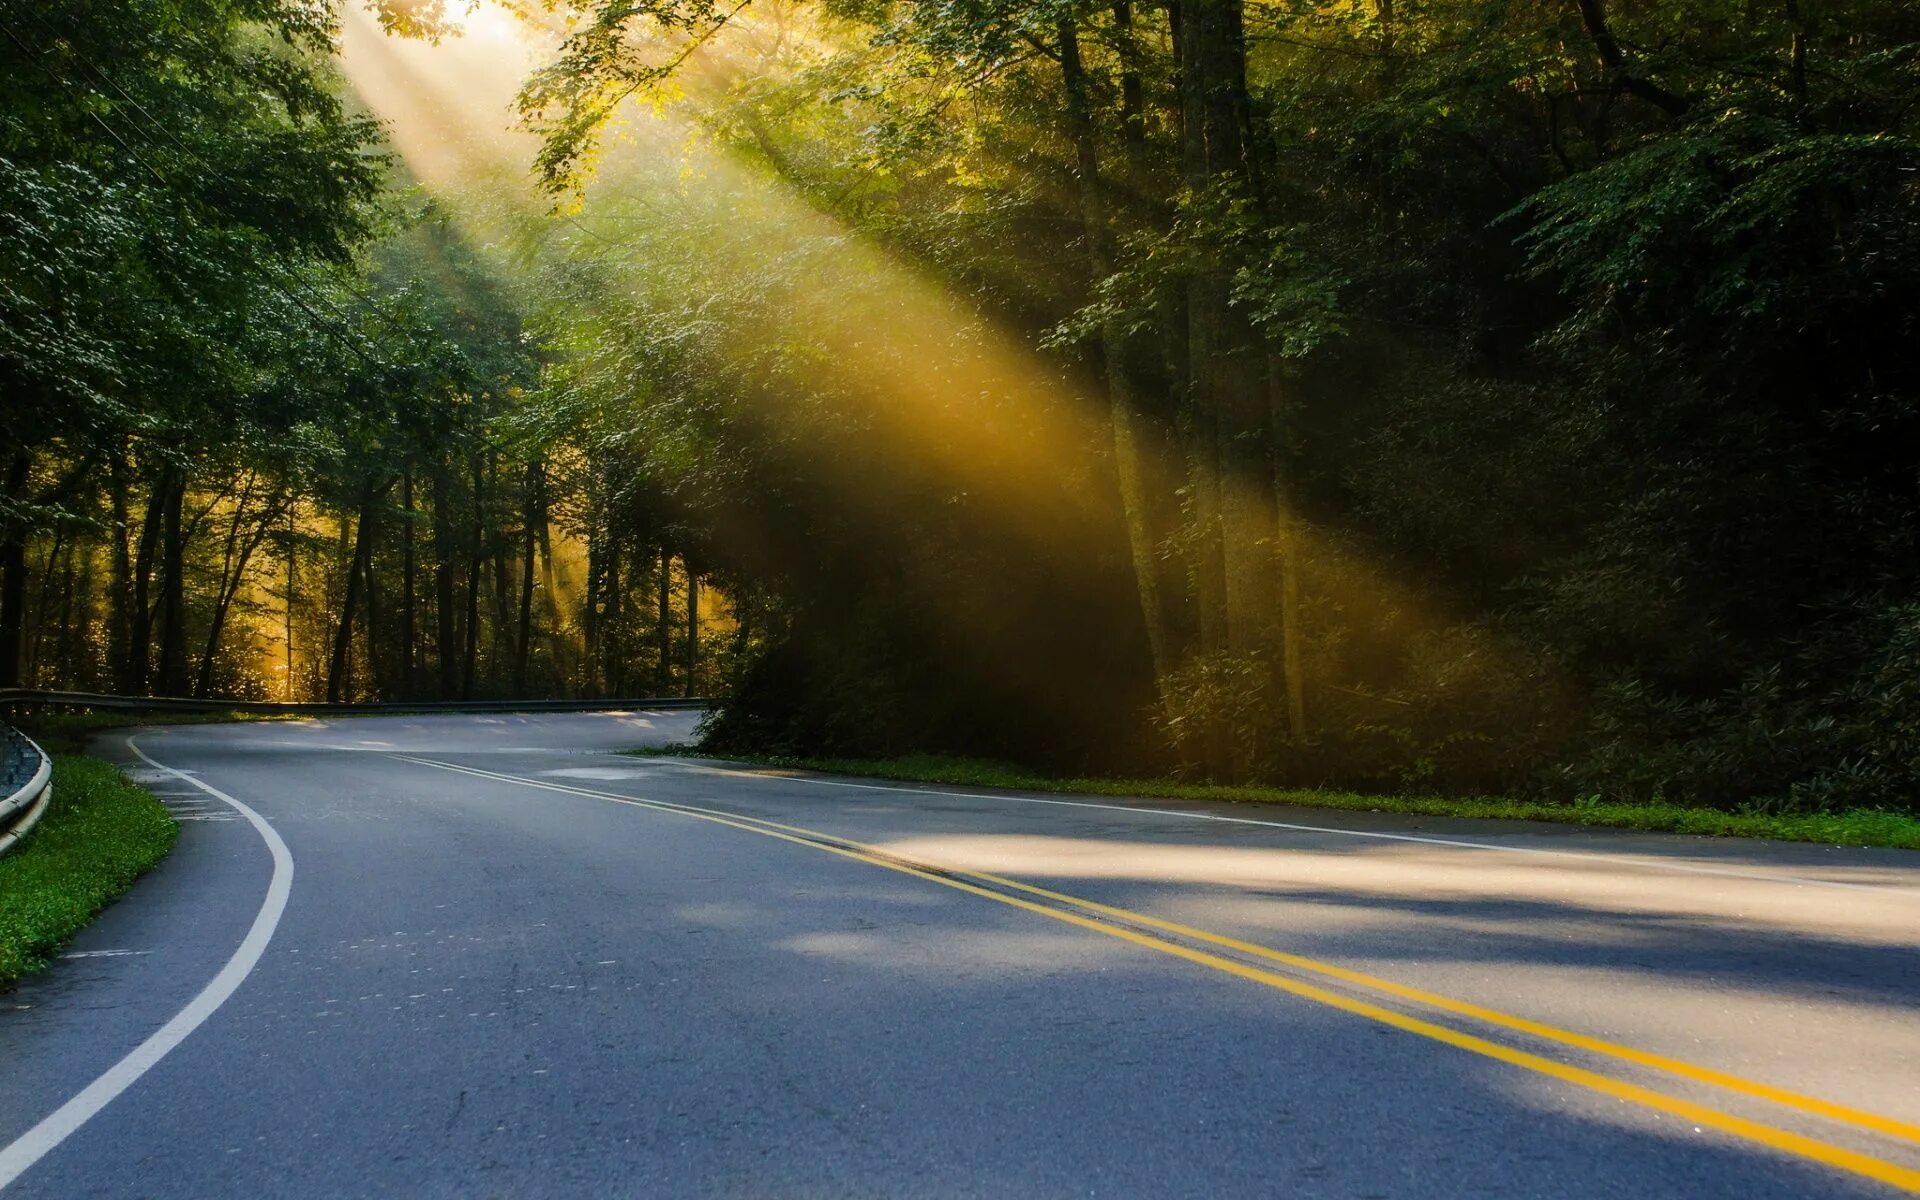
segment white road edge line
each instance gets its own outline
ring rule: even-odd
[[[1054,799],[993,792],[961,792],[922,787],[859,783],[758,770],[741,770],[668,759],[674,766],[693,772],[855,789],[1070,807],[1142,814],[1389,841],[1416,843],[1557,858],[1611,862],[1669,871],[1793,885],[1823,887],[1911,896],[1909,889],[1773,873],[1741,871],[1604,851],[1558,850],[1428,836],[1359,830],[1130,805]]]
[[[203,1024],[233,994],[262,957],[282,917],[289,896],[294,867],[292,856],[281,837],[258,813],[244,803],[186,773],[161,764],[142,751],[131,736],[125,740],[129,749],[152,767],[184,781],[233,807],[252,824],[271,852],[273,868],[266,895],[243,941],[213,979],[177,1014],[103,1074],[13,1142],[0,1149],[0,1191],[5,1188],[120,1095]]]

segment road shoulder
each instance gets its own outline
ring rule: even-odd
[[[96,741],[91,749],[153,794],[180,831],[169,855],[55,952],[52,969],[23,977],[0,997],[0,1062],[6,1062],[6,1086],[0,1089],[0,1147],[9,1144],[88,1085],[176,1015],[216,975],[244,937],[268,882],[271,864],[256,834],[235,814],[222,814],[203,794],[132,759],[122,735]]]

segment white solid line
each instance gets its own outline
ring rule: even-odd
[[[271,852],[273,869],[265,898],[243,941],[214,978],[174,1017],[76,1095],[0,1151],[0,1190],[5,1188],[120,1095],[206,1021],[232,995],[262,957],[287,904],[293,873],[293,857],[276,831],[249,806],[204,782],[153,760],[128,737],[126,746],[151,766],[192,785],[233,807],[252,824]]]
[[[959,792],[930,788],[861,783],[796,775],[711,767],[693,763],[675,763],[684,770],[768,781],[785,781],[822,786],[1093,809],[1245,825],[1371,839],[1484,850],[1547,857],[1613,862],[1655,869],[1756,881],[1910,895],[1910,889],[1766,872],[1752,872],[1664,860],[1660,858],[1603,851],[1558,850],[1419,835],[1347,829],[1142,806],[1043,798],[996,792]]]

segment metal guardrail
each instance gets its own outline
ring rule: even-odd
[[[52,798],[51,760],[37,744],[20,732],[0,724],[0,855],[4,855],[19,844],[46,812]]]
[[[483,700],[363,703],[272,702],[170,697],[132,697],[96,693],[0,688],[0,707],[168,713],[223,712],[316,716],[333,715],[425,713],[574,712],[691,709],[710,706],[708,698],[658,697],[539,700]]]

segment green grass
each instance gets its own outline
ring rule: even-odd
[[[932,756],[865,759],[734,755],[728,759],[764,766],[924,783],[1131,798],[1152,798],[1388,812],[1444,817],[1538,821],[1713,836],[1757,838],[1841,845],[1920,849],[1920,817],[1884,810],[1788,814],[1725,811],[1676,805],[1592,801],[1566,805],[1513,798],[1416,796],[1254,786],[1196,784],[1160,779],[1060,778],[1037,775],[1010,765],[978,760]],[[700,755],[696,748],[683,746],[634,750],[639,755]]]
[[[130,782],[111,764],[75,755],[54,754],[54,798],[45,816],[17,849],[0,860],[0,989],[26,973],[44,968],[60,946],[169,852],[179,828],[162,804],[146,790]]]

